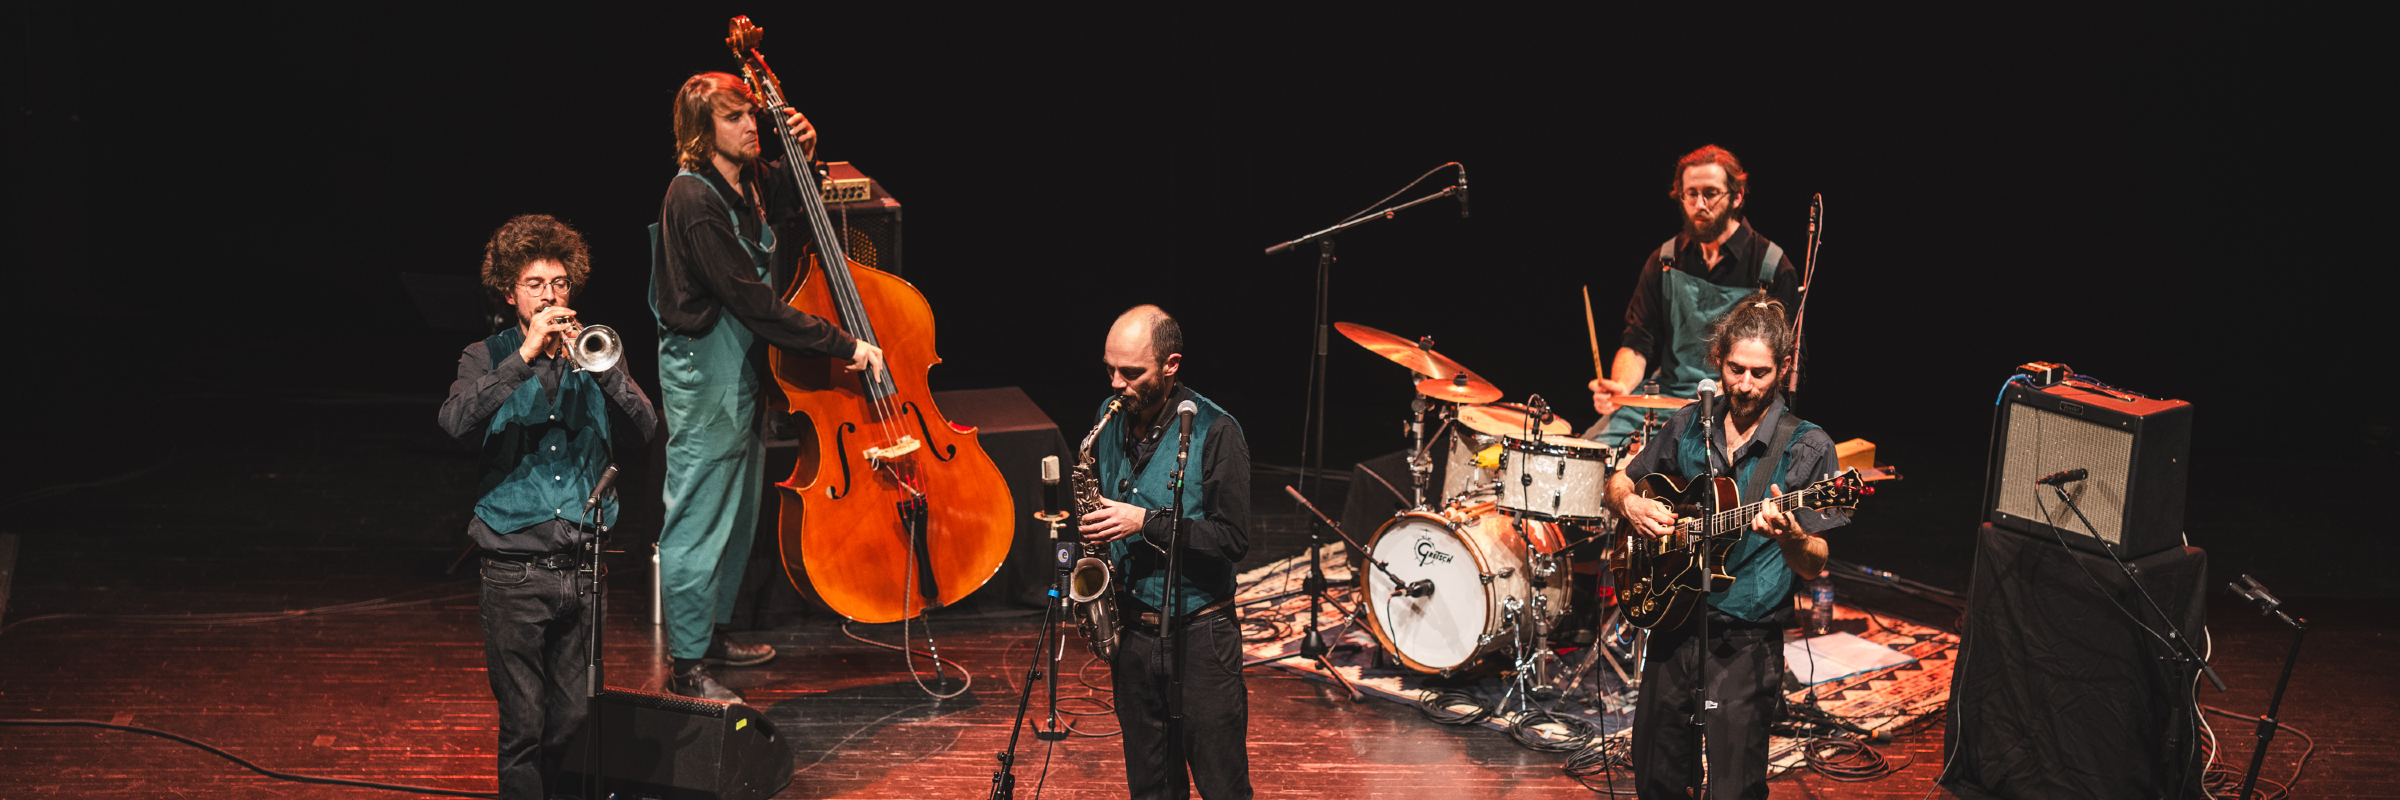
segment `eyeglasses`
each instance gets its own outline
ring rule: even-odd
[[[1705,188],[1689,188],[1682,190],[1679,194],[1685,201],[1699,201],[1709,203],[1713,203],[1730,195],[1732,193],[1716,187],[1707,187]]]
[[[546,285],[558,292],[563,293],[568,291],[572,285],[567,277],[560,277],[545,282],[539,279],[529,279],[520,283],[520,287],[528,294],[539,294]]]

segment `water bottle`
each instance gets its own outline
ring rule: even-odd
[[[1813,635],[1822,635],[1828,633],[1833,619],[1833,607],[1835,603],[1835,589],[1829,571],[1822,571],[1810,584],[1812,599],[1812,619],[1810,628]]]

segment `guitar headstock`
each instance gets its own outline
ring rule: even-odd
[[[1854,508],[1863,496],[1871,496],[1875,490],[1869,486],[1857,468],[1851,468],[1810,486],[1802,501],[1804,507],[1821,510],[1829,508]]]
[[[738,59],[746,61],[751,50],[757,47],[764,35],[764,30],[758,27],[746,16],[736,16],[729,21],[726,43]]]

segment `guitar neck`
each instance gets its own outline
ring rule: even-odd
[[[1777,496],[1762,499],[1711,515],[1709,519],[1710,530],[1723,531],[1734,526],[1744,526],[1770,504],[1777,506],[1778,513],[1804,506],[1803,501],[1811,495],[1822,490],[1824,484],[1819,483]]]

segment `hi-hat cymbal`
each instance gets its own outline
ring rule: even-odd
[[[1622,395],[1612,398],[1612,402],[1621,407],[1629,407],[1655,409],[1678,409],[1695,401],[1690,399],[1678,398],[1660,395]]]
[[[1487,403],[1502,397],[1503,393],[1500,389],[1472,374],[1462,373],[1448,379],[1430,378],[1419,381],[1416,385],[1417,392],[1433,399],[1468,405]]]
[[[1524,406],[1512,403],[1495,403],[1458,408],[1458,421],[1467,428],[1491,436],[1519,436],[1524,433],[1531,418],[1530,412]],[[1562,436],[1570,432],[1570,425],[1563,418],[1553,415],[1540,425],[1540,431],[1549,436]]]
[[[1473,375],[1472,371],[1413,340],[1370,327],[1346,322],[1337,322],[1334,326],[1341,334],[1373,352],[1428,378],[1447,379],[1460,374]]]

